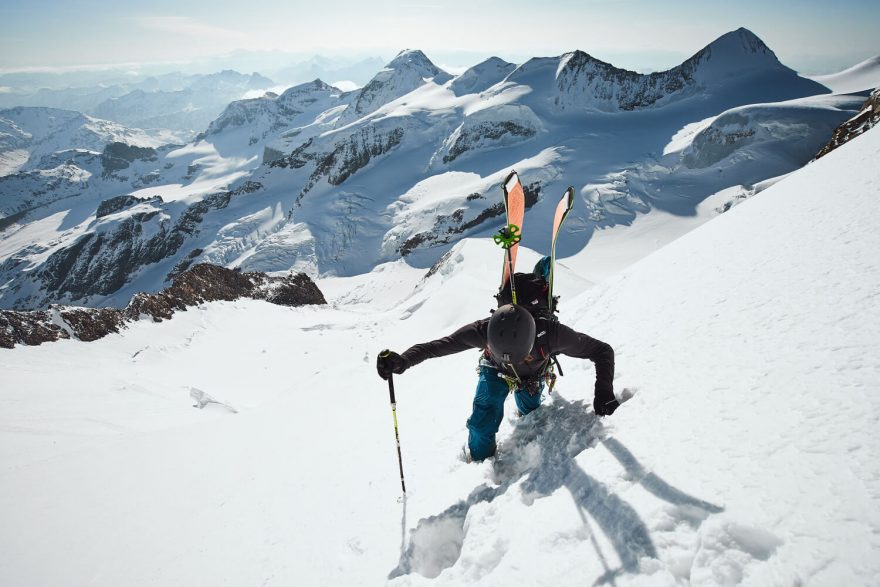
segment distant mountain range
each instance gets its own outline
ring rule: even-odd
[[[455,77],[441,70],[419,50],[403,51],[357,91],[346,92],[318,80],[252,99],[231,102],[189,145],[152,145],[125,138],[78,147],[59,139],[57,151],[48,144],[19,171],[0,180],[0,308],[40,308],[53,302],[122,306],[137,291],[157,291],[193,263],[204,262],[251,271],[356,274],[404,255],[411,264],[428,267],[462,237],[491,235],[500,221],[498,182],[513,167],[526,184],[529,206],[524,243],[539,250],[546,246],[552,202],[571,183],[579,198],[559,247],[560,256],[574,255],[588,244],[595,231],[630,225],[638,216],[658,209],[676,218],[690,218],[706,198],[720,199],[717,214],[756,192],[755,184],[790,172],[811,160],[839,125],[857,113],[866,96],[840,94],[785,67],[765,44],[747,29],[725,34],[674,69],[645,75],[617,68],[580,51],[514,64],[493,57]]]
[[[188,140],[205,128],[228,104],[250,93],[299,84],[319,78],[333,82],[337,81],[360,86],[368,82],[383,65],[383,61],[375,57],[355,61],[317,56],[270,70],[270,78],[256,73],[246,75],[227,69],[211,74],[202,74],[175,72],[149,75],[125,70],[83,71],[61,73],[31,72],[0,74],[0,109],[33,106],[73,110],[122,124],[149,129],[164,129],[184,133]]]
[[[173,73],[147,78],[133,83],[127,82],[91,87],[75,87],[59,89],[40,89],[33,91],[11,91],[0,94],[0,107],[38,106],[79,111],[95,117],[138,128],[172,130],[189,140],[204,128],[232,101],[239,99],[249,91],[266,90],[275,86],[275,82],[258,74],[246,75],[227,70],[208,75],[186,75]]]

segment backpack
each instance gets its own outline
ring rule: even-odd
[[[535,273],[515,273],[513,277],[517,300],[517,304],[527,309],[535,318],[542,317],[555,318],[548,302],[549,284],[543,276]],[[495,295],[499,307],[513,303],[511,289],[508,284]]]
[[[551,368],[554,363],[562,376],[562,371],[555,354],[550,354],[546,339],[539,334],[543,331],[547,333],[551,322],[559,322],[556,314],[558,297],[554,295],[552,309],[549,302],[549,284],[547,277],[549,270],[549,257],[544,257],[535,267],[533,272],[527,273],[514,273],[513,280],[518,304],[526,308],[535,320],[538,336],[535,350],[545,362],[541,375],[534,380],[523,382],[528,390],[532,392],[538,380],[543,380],[549,375],[547,382],[551,394],[555,383],[555,375]],[[508,284],[495,295],[498,307],[513,303],[511,289]]]
[[[558,320],[555,315],[558,310],[558,296],[553,296],[552,306],[549,299],[550,284],[549,279],[551,260],[550,256],[545,256],[536,263],[531,273],[514,273],[514,283],[518,304],[526,308],[535,318],[544,317],[554,321]],[[495,296],[499,306],[512,303],[511,289],[508,285],[500,290]]]

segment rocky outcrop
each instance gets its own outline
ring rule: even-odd
[[[444,142],[441,152],[445,151],[442,157],[442,162],[448,164],[468,153],[479,152],[494,148],[507,147],[520,143],[537,135],[543,128],[542,123],[530,108],[520,105],[501,105],[480,110],[466,117],[462,124]]]
[[[499,141],[507,136],[515,138],[529,138],[535,136],[536,132],[534,128],[524,126],[512,121],[494,122],[486,122],[464,132],[457,138],[443,159],[444,164],[451,162],[466,152],[474,148],[474,145],[484,141]]]
[[[880,88],[873,91],[864,104],[858,115],[845,122],[835,129],[829,142],[818,153],[814,159],[820,158],[842,145],[872,128],[880,122]]]
[[[405,134],[403,128],[397,127],[382,131],[375,124],[359,128],[346,138],[330,143],[330,151],[322,151],[311,138],[287,156],[270,163],[270,167],[301,168],[313,162],[315,167],[297,199],[297,203],[311,190],[318,181],[325,178],[330,185],[337,186],[341,184],[352,175],[367,165],[373,159],[389,152],[401,143]]]
[[[618,110],[630,111],[649,107],[663,98],[676,93],[693,84],[696,61],[690,60],[672,70],[644,75],[618,68],[597,59],[581,51],[576,51],[563,57],[563,64],[557,76],[557,85],[559,92],[554,104],[561,110],[585,105],[604,110]]]
[[[93,341],[124,328],[126,323],[148,317],[157,322],[170,318],[174,313],[203,303],[222,300],[229,301],[244,298],[263,300],[277,305],[292,306],[327,304],[324,296],[310,278],[303,273],[281,277],[271,277],[263,273],[244,273],[210,264],[200,264],[179,275],[170,287],[156,294],[137,294],[125,309],[51,306],[48,310],[25,312],[0,310],[0,348],[12,348],[16,345],[37,345],[47,342],[72,338],[84,341]]]
[[[111,175],[115,172],[128,168],[131,163],[137,160],[149,161],[153,162],[157,160],[157,154],[156,150],[150,147],[138,147],[119,142],[114,142],[107,145],[102,152],[101,160],[105,176]]]
[[[161,204],[163,200],[160,195],[148,198],[142,198],[131,195],[122,195],[105,200],[100,203],[96,211],[96,218],[102,218],[109,215],[126,209],[138,204],[145,203],[150,203]]]
[[[143,315],[151,316],[156,322],[168,318],[177,310],[184,310],[188,307],[211,301],[231,301],[241,298],[257,299],[280,305],[291,306],[326,304],[324,296],[310,278],[304,273],[282,277],[271,277],[262,272],[244,273],[210,264],[199,264],[178,276],[170,287],[157,294],[139,294],[134,296],[124,311],[127,318],[135,319]]]
[[[39,272],[39,279],[55,300],[66,295],[75,300],[94,295],[109,295],[115,292],[127,282],[131,275],[145,265],[157,262],[174,255],[189,237],[197,234],[200,223],[209,211],[226,207],[232,196],[232,192],[219,192],[187,207],[174,223],[169,222],[161,209],[155,209],[133,213],[110,228],[85,234],[71,245],[58,250],[50,255]]]

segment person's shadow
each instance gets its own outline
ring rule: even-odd
[[[584,524],[588,525],[588,513],[612,544],[621,562],[620,568],[610,568],[591,532],[592,543],[606,571],[597,579],[596,584],[612,582],[619,574],[639,572],[639,558],[657,558],[657,552],[646,526],[634,508],[578,466],[574,458],[584,450],[601,442],[626,470],[631,479],[655,496],[671,504],[687,508],[690,516],[701,520],[724,509],[692,496],[671,486],[653,472],[648,472],[618,439],[605,436],[601,422],[581,401],[569,402],[555,392],[553,401],[518,421],[510,438],[502,441],[492,469],[497,486],[482,485],[473,490],[466,500],[458,502],[437,515],[422,519],[411,533],[408,548],[402,549],[399,565],[389,573],[389,579],[415,572],[432,579],[454,564],[460,556],[465,536],[465,519],[470,508],[475,504],[492,501],[521,479],[524,500],[530,505],[534,500],[550,495],[562,486],[569,490]]]

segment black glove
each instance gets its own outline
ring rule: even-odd
[[[606,395],[601,395],[596,394],[593,405],[596,415],[601,416],[609,416],[613,414],[616,409],[621,405],[613,395],[614,394]]]
[[[402,374],[409,366],[408,362],[402,356],[395,352],[386,349],[380,353],[377,358],[377,371],[380,377],[385,380],[389,379],[392,373],[397,374]]]

